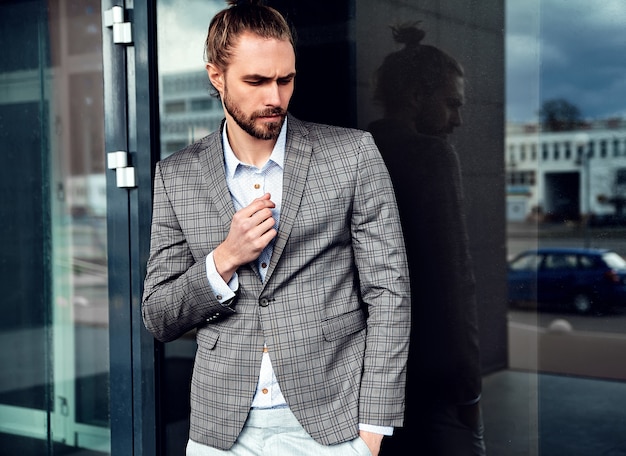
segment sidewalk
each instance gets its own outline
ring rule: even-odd
[[[492,456],[610,456],[626,455],[626,383],[621,382],[508,370],[504,370],[485,377],[482,397],[487,455]]]
[[[484,376],[482,400],[488,456],[609,456],[626,455],[626,335],[570,330],[557,326],[551,329],[509,322],[509,369]]]

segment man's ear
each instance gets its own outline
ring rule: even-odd
[[[211,63],[207,63],[206,68],[209,79],[212,85],[218,92],[221,96],[223,95],[224,79],[224,72],[215,65]]]

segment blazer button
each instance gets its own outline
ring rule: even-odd
[[[260,306],[265,307],[267,307],[269,304],[269,299],[265,298],[261,298],[259,302]]]

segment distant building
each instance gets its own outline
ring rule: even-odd
[[[587,217],[597,220],[626,217],[626,119],[611,119],[590,123],[577,130],[557,132],[545,132],[536,124],[520,124],[508,125],[505,146],[505,156],[507,195],[507,221],[520,221],[532,219],[551,221],[577,221]]]
[[[186,72],[165,74],[161,76],[160,87],[160,105],[161,119],[160,123],[161,145],[161,157],[165,158],[178,150],[218,129],[223,116],[223,111],[220,100],[210,95],[211,88],[207,73],[203,71]]]

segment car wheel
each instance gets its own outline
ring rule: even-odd
[[[577,293],[574,297],[572,303],[574,308],[578,313],[585,314],[590,312],[593,304],[591,299],[588,294],[584,293]]]

